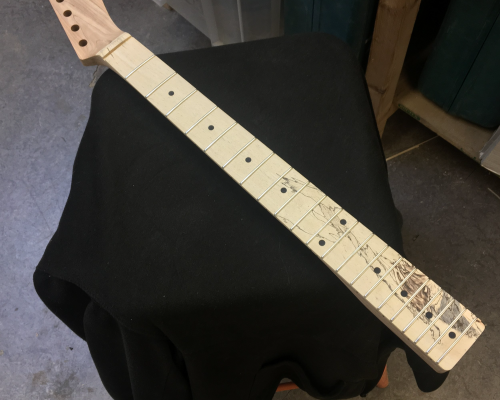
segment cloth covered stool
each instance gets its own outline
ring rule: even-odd
[[[447,374],[437,374],[368,311],[317,257],[120,77],[108,70],[99,80],[93,92],[90,117],[74,163],[71,191],[59,225],[34,274],[35,288],[48,308],[86,342],[104,385],[114,399],[155,400],[270,400],[282,378],[289,378],[313,397],[325,399],[349,398],[368,393],[378,382],[390,353],[397,347],[403,348],[421,390],[430,391],[440,386]],[[212,101],[402,255],[401,222],[391,196],[386,165],[361,68],[347,46],[330,35],[308,34],[159,56]]]

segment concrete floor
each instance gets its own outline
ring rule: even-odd
[[[0,274],[0,400],[45,399],[103,400],[110,399],[99,380],[85,343],[79,339],[44,307],[33,289],[32,273],[57,225],[69,191],[72,163],[88,117],[93,69],[82,67],[74,54],[47,1],[3,0],[0,22]],[[500,180],[439,138],[435,138],[416,149],[396,157],[388,162],[390,180],[396,204],[405,218],[403,233],[408,257],[448,291],[477,313],[488,325],[485,334],[454,370],[442,388],[430,395],[419,392],[402,353],[397,351],[389,361],[390,385],[388,389],[373,391],[369,399],[500,399],[499,332],[496,319],[500,317],[498,282],[500,255],[500,201],[488,189],[500,194]],[[210,41],[176,14],[158,7],[150,0],[116,0],[105,2],[115,22],[157,53],[208,47]],[[389,121],[384,138],[384,147],[388,156],[394,155],[435,135],[403,113],[398,113]],[[277,394],[275,399],[310,399],[304,392],[297,390]]]

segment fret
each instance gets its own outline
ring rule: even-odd
[[[462,328],[462,332],[456,337],[444,352],[435,354],[430,353],[429,355],[439,366],[445,370],[451,370],[463,355],[467,352],[484,330],[484,326],[476,316],[469,311],[466,312],[468,322],[470,321],[465,328]]]
[[[176,74],[147,98],[164,116],[168,113],[191,93],[196,89],[178,74]]]
[[[240,181],[240,185],[241,185],[249,178],[265,163],[276,153],[272,152],[270,152],[272,153],[268,156],[255,167],[244,179]]]
[[[221,134],[214,143],[210,145],[206,151],[206,153],[215,163],[221,167],[247,143],[254,138],[251,134],[240,125],[237,124]]]
[[[290,197],[290,199],[285,202],[274,214],[275,218],[293,199],[295,199],[297,195],[299,195],[309,182],[308,180],[303,186]]]
[[[376,236],[373,236],[362,249],[348,260],[344,268],[339,271],[339,275],[351,286],[365,273],[370,270],[371,273],[375,273],[372,270],[376,267],[372,267],[373,263],[378,259],[388,247],[381,239]]]
[[[205,151],[217,138],[229,128],[235,124],[235,121],[219,108],[217,108],[207,116],[186,134],[200,149]]]
[[[367,250],[363,249],[364,247],[367,243],[374,235],[373,233],[370,233],[368,237],[357,247],[356,248],[334,271],[338,272],[357,254],[361,251],[362,252]]]
[[[330,198],[327,197],[319,203],[315,208],[300,221],[294,229],[293,232],[303,243],[307,244],[316,237],[316,236],[332,219],[342,211],[342,208]]]
[[[429,353],[444,337],[450,330],[458,321],[462,316],[465,312],[466,310],[465,307],[449,325],[443,332],[434,342],[427,350],[426,353]]]
[[[334,249],[332,248],[345,233],[357,224],[358,221],[344,210],[342,210],[327,223],[308,243],[308,247],[316,254],[321,257],[325,255],[325,252],[329,249]]]
[[[253,143],[256,139],[254,136],[248,143],[244,146],[233,156],[222,166],[222,169],[224,169],[238,156]]]
[[[342,269],[347,264],[348,260],[354,256],[359,250],[363,249],[363,251],[367,241],[372,237],[372,232],[359,222],[355,223],[339,239],[335,244],[322,255],[323,260],[330,268],[336,272]]]
[[[447,304],[441,311],[432,321],[426,328],[414,341],[415,344],[419,342],[424,336],[435,324],[441,317],[444,313],[448,311],[448,310],[456,301],[452,298]]]
[[[306,217],[306,213],[310,212],[318,202],[326,197],[316,186],[309,182],[308,182],[301,191],[297,192],[295,196],[291,198],[288,204],[280,210],[276,216],[284,225],[290,229],[292,229],[295,223]]]
[[[290,166],[278,156],[274,155],[248,178],[242,185],[245,190],[256,199],[259,200],[270,190],[277,184],[282,177],[291,170]]]
[[[369,296],[374,290],[376,288],[384,281],[397,265],[401,262],[403,258],[401,256],[385,273],[378,281],[373,284],[373,285],[364,295],[365,298]]]
[[[198,123],[209,113],[214,110],[215,106],[209,99],[199,92],[196,92],[177,105],[177,108],[168,115],[168,119],[182,132],[186,132],[194,127]]]
[[[200,123],[209,115],[219,107],[215,106],[206,113],[196,122],[188,129],[184,132],[186,135],[194,128]]]
[[[292,169],[283,176],[260,198],[260,202],[268,211],[274,215],[278,210],[300,190],[309,182],[299,173],[296,170]]]
[[[181,100],[173,107],[169,111],[165,113],[166,118],[167,117],[180,106],[198,91],[195,89],[191,92]]]
[[[164,82],[176,72],[157,57],[153,57],[139,68],[135,70],[132,75],[129,74],[127,81],[142,95],[146,97],[157,87]]]
[[[108,53],[104,58],[111,68],[123,78],[127,77],[132,71],[153,55],[153,53],[135,39],[131,37],[125,41],[113,51]]]
[[[412,302],[410,313],[406,315],[402,314],[401,318],[395,320],[395,325],[404,333],[411,329],[414,324],[425,326],[436,314],[434,309],[439,308],[441,301],[448,296],[440,287],[423,306],[420,303],[420,309],[416,308]],[[422,330],[418,326],[414,331],[413,337],[416,338]],[[431,313],[430,318],[427,317],[426,313]]]
[[[380,310],[385,304],[387,304],[396,293],[406,282],[409,278],[411,278],[414,273],[417,272],[417,268],[414,268],[401,282],[386,298],[386,299],[376,308]]]
[[[399,316],[401,312],[405,309],[420,292],[422,290],[425,288],[430,279],[428,277],[424,282],[409,298],[398,311],[394,314],[393,315],[390,320],[392,321]]]
[[[298,221],[294,223],[290,229],[291,230],[292,230],[305,218],[309,215],[309,213],[313,211],[313,209],[327,197],[328,196],[324,195],[315,203],[314,203],[302,217],[300,217]],[[315,189],[317,189],[316,187]]]
[[[178,74],[175,72],[174,72],[168,76],[163,80],[149,92],[145,96],[145,98],[149,98],[149,96],[150,96],[164,84],[174,76]]]
[[[258,166],[271,157],[272,151],[259,140],[253,140],[250,144],[239,151],[225,168],[226,172],[237,182],[241,184],[252,172],[256,170],[256,165]]]
[[[149,62],[149,61],[155,57],[155,55],[154,54],[140,64],[129,73],[124,79],[126,80],[139,69],[144,65]]]

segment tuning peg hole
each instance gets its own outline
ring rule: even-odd
[[[55,0],[59,3],[61,3],[65,0]]]
[[[68,17],[72,15],[72,12],[69,10],[65,10],[67,11],[64,11],[63,15],[66,17]]]
[[[75,32],[79,30],[80,29],[79,25],[73,25],[71,28],[71,30]]]
[[[79,44],[81,47],[85,47],[87,45],[87,41],[83,39],[84,40],[80,40],[79,43]]]

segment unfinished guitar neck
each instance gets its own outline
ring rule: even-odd
[[[130,84],[243,188],[324,262],[327,267],[351,290],[356,297],[433,368],[440,373],[452,369],[482,333],[485,327],[477,317],[341,207],[180,76],[136,40],[108,23],[106,44],[98,49],[99,43],[98,34],[90,35],[86,27],[80,26],[81,36],[71,39],[74,46],[84,39],[94,47],[78,54],[82,62],[107,65]],[[90,3],[80,0],[51,0],[60,20],[67,10],[76,24],[88,19],[81,4]],[[93,11],[105,10],[100,0],[91,0]],[[68,36],[73,34],[71,22],[62,19],[70,29]]]

